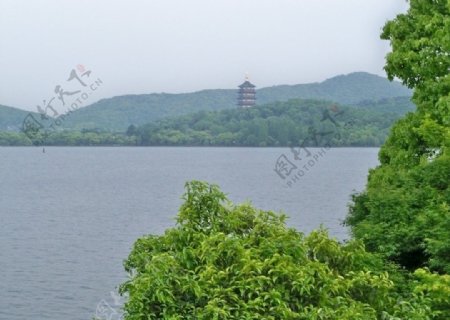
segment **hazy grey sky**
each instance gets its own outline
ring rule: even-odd
[[[252,81],[259,87],[322,81],[336,75],[360,70],[383,75],[384,58],[389,49],[388,43],[379,39],[379,33],[385,21],[406,10],[409,4],[404,0],[147,0],[31,0],[0,0],[0,104],[35,110],[35,106],[53,95],[56,84],[64,85],[72,68],[81,63],[93,72],[90,76],[102,78],[103,84],[90,99],[89,104],[102,98],[131,93],[174,92],[186,92],[217,88],[234,88],[242,82],[245,73],[249,72]]]

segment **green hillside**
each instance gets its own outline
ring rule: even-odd
[[[295,99],[284,102],[277,102],[251,108],[239,108],[211,111],[201,111],[176,117],[167,118],[138,127],[130,125],[125,133],[115,133],[98,130],[74,130],[42,131],[35,136],[27,136],[23,133],[9,132],[0,132],[0,145],[37,145],[82,146],[117,145],[170,146],[297,146],[379,146],[384,142],[392,124],[401,117],[401,113],[376,111],[377,105],[392,107],[390,98],[384,102],[367,103],[362,107],[350,107],[322,100],[304,99]]]
[[[130,124],[141,125],[168,117],[173,117],[187,114],[203,110],[208,111],[236,108],[236,101],[237,91],[233,89],[219,89],[215,90],[205,90],[191,93],[175,94],[163,93],[159,94],[127,95],[105,99],[74,112],[63,121],[63,128],[71,130],[94,129],[106,131],[124,132]],[[339,103],[389,112],[396,112],[402,114],[415,108],[409,100],[411,94],[409,90],[397,82],[390,82],[385,78],[367,73],[358,72],[347,75],[338,76],[319,83],[292,85],[282,85],[258,89],[257,94],[258,104],[262,105],[278,101],[286,101],[290,99],[316,99],[334,101]],[[0,131],[16,131],[20,129],[23,120],[29,112],[0,105]]]
[[[68,129],[97,129],[115,131],[125,131],[130,124],[140,125],[167,117],[182,115],[202,110],[215,110],[229,108],[234,108],[236,91],[230,90],[205,90],[193,93],[175,94],[170,94],[164,93],[158,94],[126,95],[105,99],[84,108],[77,110],[64,120],[64,127]]]
[[[0,105],[0,131],[16,131],[14,132],[20,131],[23,122],[25,118],[30,112],[19,109],[11,107]]]
[[[403,115],[409,112],[415,111],[416,107],[411,101],[411,97],[405,96],[406,97],[383,98],[375,101],[371,100],[365,100],[361,101],[354,105],[357,107],[380,112],[390,112],[398,114]]]
[[[176,94],[158,94],[128,95],[104,99],[89,106],[76,111],[63,122],[66,129],[97,129],[115,131],[125,131],[130,124],[141,125],[164,118],[182,115],[203,110],[208,111],[235,108],[237,91],[233,89],[226,90],[206,90],[192,93]],[[390,82],[385,78],[367,73],[358,72],[332,78],[320,83],[276,86],[258,89],[257,96],[259,105],[277,101],[285,101],[296,98],[329,100],[344,104],[355,104],[364,100],[376,100],[411,95],[410,90],[406,88],[397,82]]]
[[[287,85],[264,88],[258,91],[258,100],[261,104],[277,101],[285,101],[296,98],[309,99],[318,99],[334,101],[343,104],[352,105],[364,100],[378,100],[384,98],[391,98],[403,96],[411,96],[411,91],[398,82],[391,82],[385,78],[375,75],[363,72],[357,72],[349,74],[337,76],[319,83],[293,85],[289,86]]]
[[[315,100],[301,100],[297,99],[250,108],[238,108],[211,112],[202,111],[192,114],[163,120],[136,128],[132,126],[128,129],[128,134],[137,137],[137,143],[143,145],[186,145],[209,146],[297,146],[301,145],[312,146],[378,146],[383,143],[393,122],[399,118],[400,114],[374,111],[366,108],[339,106],[331,102]]]

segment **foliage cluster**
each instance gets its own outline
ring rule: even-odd
[[[365,251],[361,241],[351,241],[343,245],[330,238],[324,230],[314,231],[307,237],[285,225],[285,216],[268,211],[257,210],[249,204],[233,205],[216,186],[196,181],[186,184],[186,193],[177,220],[177,226],[168,230],[162,235],[149,235],[137,240],[130,255],[124,264],[131,278],[121,286],[121,292],[128,295],[128,301],[125,306],[125,320],[156,319],[352,319],[418,319],[431,319],[434,313],[430,310],[428,297],[420,287],[415,291],[405,285],[405,275],[391,265],[385,265],[379,257]],[[429,272],[423,271],[421,276],[430,277]]]
[[[408,13],[400,15],[394,20],[387,23],[383,31],[382,38],[390,40],[393,50],[387,57],[386,69],[390,78],[397,77],[414,90],[413,100],[417,106],[417,111],[409,114],[395,124],[379,155],[381,165],[370,173],[366,192],[354,197],[354,204],[347,220],[356,238],[364,241],[368,249],[377,252],[411,270],[425,266],[442,273],[450,273],[450,212],[449,208],[450,194],[450,56],[450,3],[446,1],[416,1],[411,1],[411,7]]]
[[[115,146],[136,145],[136,137],[130,136],[123,133],[119,133],[101,132],[88,130],[78,131],[53,131],[47,132],[39,130],[35,132],[28,131],[27,134],[20,132],[0,132],[0,146],[43,146],[41,145],[50,146]]]
[[[408,98],[381,99],[376,102],[364,101],[356,108],[338,105],[327,101],[311,100],[292,100],[246,109],[238,108],[209,112],[203,111],[179,117],[165,119],[139,127],[130,124],[125,134],[105,131],[98,129],[68,130],[47,130],[37,128],[36,133],[29,129],[26,135],[13,132],[0,132],[0,145],[67,145],[76,146],[85,145],[89,146],[102,145],[139,145],[170,146],[174,145],[207,146],[298,146],[304,141],[311,146],[327,144],[333,146],[380,146],[386,139],[390,127],[403,113],[379,112],[378,109],[389,110],[398,106],[405,111],[410,107]],[[319,139],[312,139],[310,131],[315,131]],[[329,119],[324,117],[326,111],[330,115]],[[74,115],[65,118],[64,123]]]
[[[229,109],[213,112],[200,112],[180,117],[166,119],[140,127],[135,132],[139,145],[174,145],[223,146],[254,146],[258,147],[273,146],[298,146],[306,139],[310,146],[327,144],[333,146],[379,146],[384,142],[390,127],[401,116],[394,113],[383,113],[367,108],[356,108],[341,106],[331,102],[315,100],[290,100],[286,102],[278,102],[258,107]],[[321,139],[311,139],[311,131],[315,131],[317,136],[321,136]],[[328,120],[324,115],[330,115]]]
[[[354,202],[345,223],[350,225],[354,236],[365,243],[368,250],[380,253],[384,258],[398,263],[414,273],[421,284],[416,288],[416,292],[424,292],[431,297],[432,309],[439,312],[442,319],[450,318],[450,171],[450,0],[427,1],[423,0],[411,0],[409,11],[388,22],[383,29],[382,38],[390,41],[393,51],[388,54],[385,68],[390,79],[399,78],[406,85],[414,90],[413,99],[418,111],[409,114],[394,125],[388,138],[379,153],[380,166],[370,172],[366,190],[353,198]],[[419,267],[427,267],[435,274],[426,273]]]

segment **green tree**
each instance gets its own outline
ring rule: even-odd
[[[133,136],[137,134],[137,127],[135,125],[131,124],[127,129],[126,134],[128,136]]]
[[[417,107],[417,111],[409,114],[395,124],[385,144],[379,154],[381,165],[370,173],[366,191],[354,197],[354,203],[346,222],[350,226],[355,237],[364,241],[369,250],[375,251],[411,270],[424,266],[441,273],[450,273],[450,212],[449,208],[450,192],[450,74],[450,2],[446,0],[411,0],[409,11],[388,22],[383,29],[382,38],[390,41],[393,51],[388,54],[385,68],[390,79],[399,78],[408,86],[414,89],[413,100]]]
[[[121,293],[129,295],[125,308],[125,320],[150,319],[350,319],[418,319],[431,319],[433,314],[422,295],[398,285],[404,281],[401,274],[392,266],[385,266],[377,256],[366,252],[361,242],[351,241],[343,245],[329,238],[324,230],[315,231],[308,236],[285,226],[285,216],[255,209],[249,204],[233,205],[216,186],[196,181],[187,183],[183,203],[177,218],[177,226],[168,230],[162,235],[150,235],[138,239],[124,265],[131,278],[121,286]]]

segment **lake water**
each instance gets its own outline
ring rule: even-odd
[[[353,192],[362,190],[365,185],[368,169],[377,166],[377,148],[343,148],[326,150],[310,149],[314,155],[297,162],[288,148],[177,148],[49,147],[44,154],[41,148],[0,148],[0,320],[44,319],[92,319],[96,312],[104,312],[105,319],[119,319],[120,300],[114,293],[117,287],[127,277],[121,266],[135,240],[144,234],[161,233],[167,228],[173,226],[185,182],[194,179],[216,183],[235,203],[250,200],[258,208],[284,212],[290,217],[288,225],[306,233],[322,224],[330,230],[330,234],[340,239],[347,238],[347,232],[340,224],[347,211],[347,205]],[[289,175],[297,174],[304,165],[303,175],[288,185],[289,177],[284,180],[274,171],[276,161],[283,154],[298,168]]]

